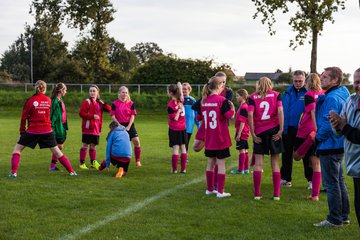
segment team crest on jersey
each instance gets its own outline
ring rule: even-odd
[[[34,107],[38,107],[39,105],[40,104],[36,101],[34,101],[33,104]]]

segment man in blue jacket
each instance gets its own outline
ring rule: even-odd
[[[340,227],[344,224],[350,224],[349,215],[349,202],[347,190],[344,181],[343,171],[344,143],[344,137],[337,137],[331,126],[329,119],[329,112],[333,111],[339,115],[342,110],[343,106],[350,94],[346,87],[340,85],[343,79],[343,74],[340,68],[336,67],[327,67],[320,77],[322,88],[327,90],[325,95],[320,95],[317,101],[316,108],[316,117],[317,131],[315,139],[316,153],[320,159],[321,168],[323,179],[323,184],[325,181],[327,192],[327,198],[329,210],[329,213],[326,219],[313,225],[317,227],[326,227],[335,228]]]
[[[289,86],[285,91],[282,97],[282,101],[284,112],[284,122],[283,141],[285,149],[285,152],[282,154],[281,181],[282,186],[291,187],[292,183],[293,152],[299,121],[301,116],[304,111],[304,96],[307,91],[305,87],[305,72],[299,70],[295,70],[293,74],[293,85]],[[309,156],[305,156],[303,160],[305,176],[308,181],[308,187],[311,188],[312,170],[309,166]]]

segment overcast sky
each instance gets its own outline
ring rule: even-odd
[[[118,41],[123,42],[128,49],[140,42],[155,42],[167,53],[173,53],[182,58],[205,59],[213,58],[216,62],[230,64],[238,75],[243,75],[247,72],[274,72],[277,68],[287,72],[290,66],[293,70],[297,69],[310,70],[310,56],[311,46],[307,44],[299,47],[294,51],[289,48],[289,40],[294,38],[295,34],[288,24],[288,16],[280,16],[275,27],[277,32],[275,36],[269,36],[266,26],[261,24],[259,19],[252,19],[255,9],[251,0],[205,0],[111,0],[116,10],[115,19],[108,27],[110,36],[115,37]],[[358,0],[346,0],[346,10],[335,14],[335,24],[326,24],[318,45],[318,72],[328,66],[339,66],[345,72],[352,74],[360,65],[360,10]],[[11,45],[24,30],[25,23],[33,24],[33,17],[28,13],[31,0],[0,0],[0,50],[1,54]],[[64,38],[72,47],[78,32],[64,28]]]

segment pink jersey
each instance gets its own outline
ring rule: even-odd
[[[205,103],[201,104],[202,119],[203,119],[202,125],[204,125],[205,150],[220,150],[228,148],[232,145],[229,130],[228,123],[227,119],[229,119],[234,115],[234,111],[230,109],[230,106],[228,102],[224,97],[214,94],[207,97]]]
[[[316,102],[318,98],[319,95],[323,95],[325,91],[309,91],[304,95],[305,101],[305,109],[300,121],[297,134],[297,137],[301,138],[305,138],[313,131],[315,131],[315,128],[314,123],[311,117],[311,111],[316,109]]]
[[[178,120],[175,120],[176,114],[179,109],[179,105],[178,104],[175,100],[171,100],[168,104],[167,106],[168,116],[168,124],[170,129],[173,130],[177,131],[186,130],[185,117],[185,111],[183,107],[181,110],[181,114],[180,112]]]
[[[115,116],[117,121],[120,123],[127,123],[129,122],[132,115],[136,115],[136,110],[133,102],[131,101],[126,102],[119,99],[116,99],[112,104],[112,109],[110,113],[111,116]]]
[[[241,122],[245,123],[244,127],[241,133],[241,140],[248,140],[250,133],[250,131],[248,121],[248,105],[247,103],[243,103],[239,108],[236,114],[235,124],[236,132],[236,133],[239,131]]]
[[[278,108],[282,106],[281,96],[277,91],[269,90],[263,100],[260,95],[256,92],[249,96],[248,105],[248,112],[253,112],[254,130],[255,134],[259,134],[275,127],[279,125]]]

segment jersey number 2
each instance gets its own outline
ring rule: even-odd
[[[209,125],[209,126],[211,129],[215,129],[217,126],[217,115],[216,111],[212,110],[212,112],[211,110],[207,116],[207,112],[205,111],[202,112],[203,114],[205,126],[205,128],[207,128],[208,118],[208,116],[210,120]]]
[[[261,120],[265,120],[270,119],[270,115],[268,115],[268,113],[270,106],[268,102],[264,101],[260,103],[260,108],[264,108],[264,111],[262,115]]]

